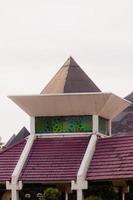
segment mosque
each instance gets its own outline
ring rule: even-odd
[[[10,99],[26,113],[30,116],[30,132],[14,144],[7,145],[0,154],[0,199],[4,200],[37,199],[42,192],[47,187],[58,187],[62,192],[62,199],[66,200],[70,200],[70,195],[75,194],[77,200],[83,200],[85,197],[85,193],[89,188],[91,184],[100,183],[111,184],[113,188],[117,191],[118,199],[125,200],[125,193],[129,192],[133,177],[133,134],[118,134],[118,136],[112,136],[111,122],[114,118],[113,124],[117,129],[121,126],[120,123],[124,126],[122,121],[124,114],[117,115],[124,112],[129,113],[132,106],[130,99],[123,99],[112,93],[106,93],[101,91],[79,66],[71,56],[41,92],[40,94],[34,95],[23,95],[9,96]],[[31,196],[31,191],[34,193],[34,197]],[[120,122],[117,127],[116,121]]]

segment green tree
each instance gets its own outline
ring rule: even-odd
[[[44,192],[43,196],[39,199],[41,200],[60,200],[61,196],[61,192],[56,188],[47,188]]]
[[[91,196],[86,198],[85,200],[102,200],[102,198],[98,196],[92,196],[94,195]]]

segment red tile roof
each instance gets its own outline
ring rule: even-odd
[[[11,178],[11,176],[16,165],[18,160],[25,145],[26,141],[27,140],[24,140],[15,145],[11,147],[7,148],[1,152],[0,153],[0,183],[2,183],[6,181],[9,181]]]
[[[68,181],[75,180],[77,175],[78,170],[79,168],[86,149],[89,142],[89,137],[83,136],[79,136],[81,137],[70,137],[44,138],[40,138],[36,139],[33,145],[26,164],[22,172],[21,179],[22,181],[29,182],[42,182],[46,181],[51,182],[56,181]]]
[[[87,180],[94,181],[110,180],[119,179],[133,179],[133,136],[132,134],[130,135],[122,136],[118,136],[110,138],[99,139],[90,167],[87,174]]]
[[[89,136],[82,136],[78,137],[67,137],[45,138],[38,138],[35,140],[19,180],[26,182],[58,182],[62,181],[69,182],[76,179],[78,170],[89,142]],[[129,135],[123,136],[118,136],[110,138],[99,139],[97,143],[96,150],[93,157],[90,167],[88,171],[86,179],[90,181],[103,181],[120,179],[124,179],[133,180],[133,134]],[[23,140],[23,141],[11,147],[4,150],[0,153],[0,183],[10,180],[13,171],[24,147],[27,140]]]

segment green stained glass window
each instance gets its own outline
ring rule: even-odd
[[[66,116],[60,117],[60,116],[58,117],[36,117],[35,120],[35,132],[38,133],[56,133],[79,132],[92,132],[92,116]]]
[[[101,133],[108,134],[109,130],[108,131],[109,127],[109,123],[108,119],[107,119],[100,117],[99,118],[99,132]]]

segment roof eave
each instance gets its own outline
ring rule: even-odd
[[[74,93],[54,94],[50,94],[28,95],[18,95],[8,96],[11,100],[17,104],[20,108],[30,116],[34,117],[37,116],[57,116],[78,115],[99,115],[103,117],[108,119],[112,119],[113,118],[123,110],[130,105],[130,102],[117,96],[112,93],[108,93],[97,92],[93,93]]]

